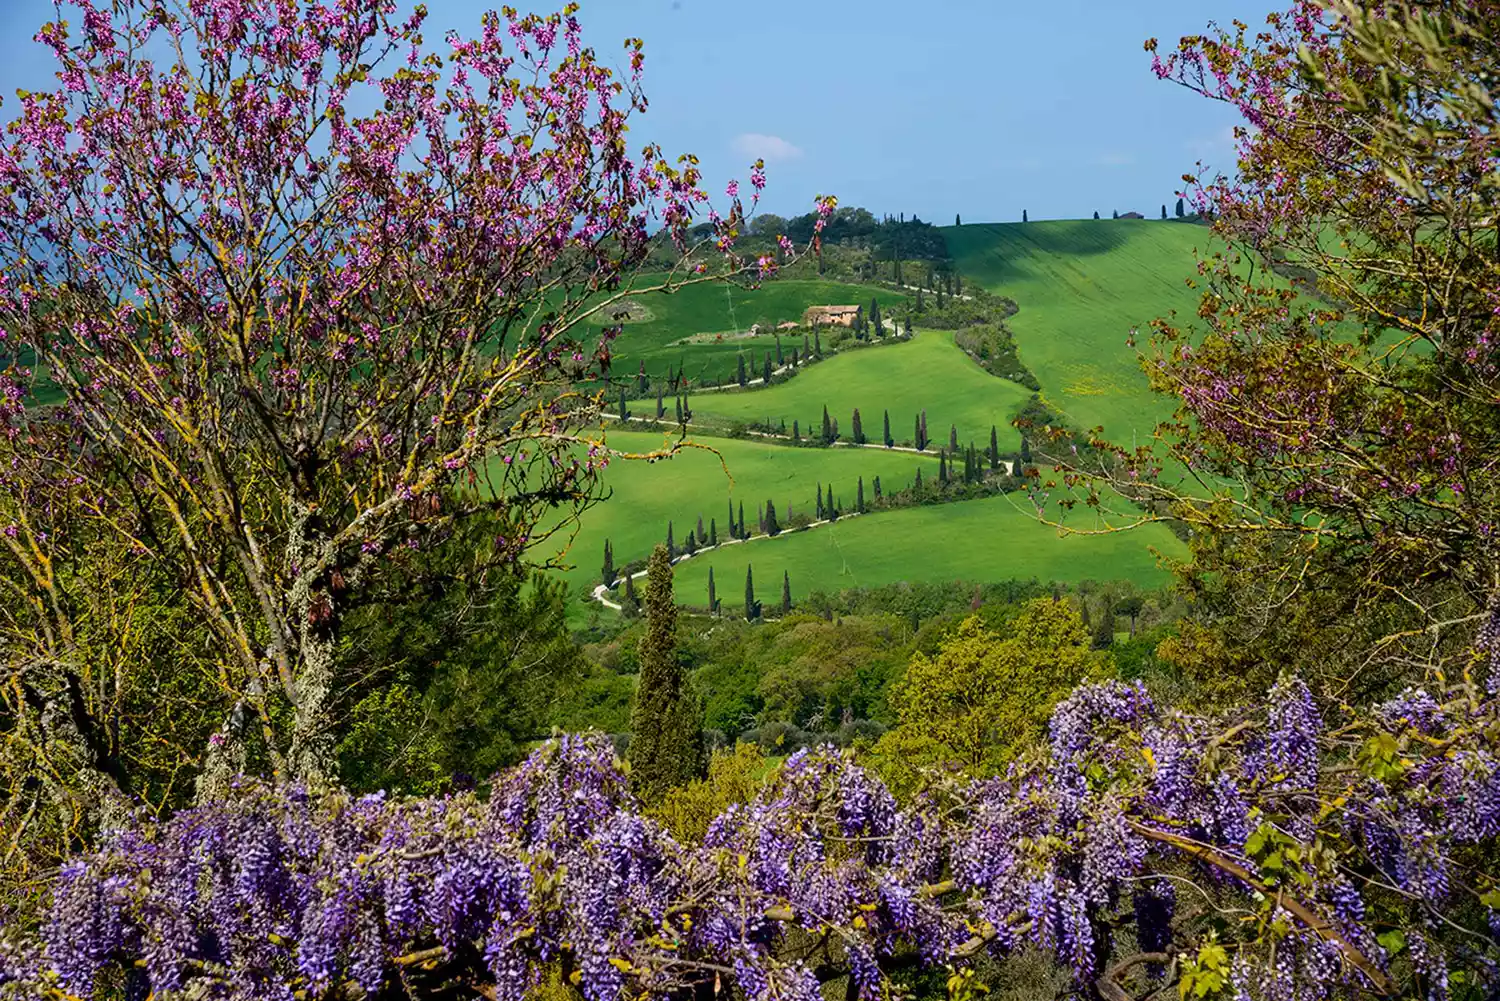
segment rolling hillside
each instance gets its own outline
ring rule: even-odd
[[[1172,412],[1171,400],[1152,394],[1128,338],[1131,327],[1139,327],[1144,338],[1149,320],[1175,310],[1188,314],[1196,309],[1199,293],[1186,287],[1185,280],[1195,273],[1194,250],[1207,247],[1211,234],[1204,226],[1151,220],[1079,220],[945,227],[944,236],[963,275],[1017,302],[1020,311],[1008,320],[1023,360],[1043,386],[1042,398],[1081,428],[1103,425],[1107,438],[1128,444],[1133,433],[1143,439]]]

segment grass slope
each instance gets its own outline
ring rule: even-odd
[[[789,503],[794,513],[814,514],[814,486],[831,484],[846,507],[853,507],[858,477],[864,477],[867,497],[872,496],[874,475],[893,488],[908,486],[920,466],[926,479],[936,475],[936,458],[876,449],[835,448],[831,449],[796,448],[739,440],[703,439],[723,456],[688,448],[666,463],[615,459],[602,475],[613,495],[585,513],[567,559],[577,566],[563,576],[579,592],[598,578],[605,538],[611,540],[617,566],[647,556],[656,543],[665,541],[668,521],[674,522],[674,540],[680,545],[701,514],[706,527],[715,518],[721,539],[726,537],[728,502],[744,503],[747,526],[754,532],[758,506],[772,499],[783,524]],[[664,446],[661,433],[608,431],[609,447],[634,452],[647,452]],[[559,535],[532,554],[536,559],[561,547],[567,541]]]
[[[746,565],[752,565],[757,596],[769,610],[779,603],[783,570],[789,573],[794,599],[813,590],[833,591],[856,586],[875,586],[901,581],[1037,579],[1070,582],[1082,580],[1131,580],[1146,586],[1160,586],[1169,577],[1147,548],[1153,546],[1171,556],[1183,555],[1183,545],[1160,525],[1109,536],[1063,536],[1035,520],[1024,499],[1014,495],[892,511],[841,520],[833,525],[722,548],[679,563],[676,568],[676,591],[683,604],[706,605],[707,568],[714,567],[717,588],[727,614],[739,613]]]
[[[613,345],[616,375],[633,375],[644,359],[648,373],[665,377],[669,368],[683,367],[691,380],[730,378],[735,372],[737,354],[745,350],[749,366],[757,372],[766,351],[775,352],[775,337],[769,334],[753,339],[687,344],[673,343],[696,334],[748,331],[755,323],[768,331],[781,321],[799,321],[809,305],[867,304],[876,297],[884,307],[902,300],[903,296],[886,289],[818,280],[776,279],[753,291],[713,283],[691,286],[672,294],[652,293],[631,299],[645,309],[645,319],[627,323]],[[634,283],[638,287],[662,280],[663,275],[644,275]],[[598,327],[613,322],[603,311],[590,318]],[[783,341],[785,350],[801,345],[801,332]]]
[[[1079,220],[945,227],[943,233],[963,275],[1017,301],[1020,311],[1009,320],[1023,361],[1041,381],[1044,399],[1083,429],[1102,424],[1109,439],[1129,444],[1133,433],[1145,441],[1157,422],[1171,415],[1171,400],[1152,394],[1133,350],[1126,343],[1131,327],[1139,327],[1143,343],[1149,321],[1174,309],[1190,316],[1197,308],[1199,293],[1186,287],[1185,279],[1195,274],[1194,248],[1207,249],[1211,238],[1208,228],[1192,224],[1146,220]]]
[[[864,433],[870,441],[881,441],[883,411],[890,410],[892,436],[899,442],[913,437],[915,416],[926,408],[929,434],[937,445],[947,445],[950,426],[957,426],[961,448],[970,442],[987,449],[991,426],[998,426],[1002,451],[1019,447],[1017,432],[1008,426],[1016,409],[1031,395],[1017,383],[990,375],[975,364],[953,344],[951,331],[921,331],[909,342],[876,346],[843,353],[806,369],[788,382],[764,390],[703,394],[691,398],[695,413],[742,420],[798,421],[804,434],[819,432],[824,405],[839,422],[841,435],[850,437],[853,408],[860,408]]]

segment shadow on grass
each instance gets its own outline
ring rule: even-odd
[[[1141,225],[1138,220],[1072,220],[1031,223],[971,225],[945,229],[950,251],[965,271],[988,283],[1002,283],[1032,278],[1033,274],[1018,258],[1033,255],[1053,255],[1067,257],[1082,257],[1110,253],[1130,241],[1130,225]]]

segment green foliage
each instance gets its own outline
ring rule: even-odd
[[[663,824],[678,840],[691,844],[701,843],[711,822],[731,805],[748,803],[763,784],[767,766],[766,759],[755,744],[740,742],[731,750],[723,749],[715,751],[710,758],[706,776],[668,790],[657,803],[648,809],[647,815]]]
[[[677,611],[673,598],[672,566],[665,546],[655,548],[649,561],[645,603],[646,629],[639,646],[640,675],[631,716],[631,741],[629,751],[632,787],[644,801],[653,802],[669,789],[701,776],[706,767],[701,704],[683,674],[676,657]]]
[[[350,713],[345,735],[336,747],[342,780],[353,792],[392,789],[419,796],[435,794],[444,786],[449,774],[442,764],[443,748],[429,715],[430,707],[420,694],[408,686],[400,683],[373,691],[354,706]]]
[[[1102,662],[1088,650],[1088,635],[1069,602],[1041,599],[1028,602],[1002,635],[987,630],[976,616],[965,620],[934,656],[915,654],[892,698],[901,731],[930,739],[946,747],[958,761],[974,771],[995,766],[1028,741],[1039,736],[1053,705],[1082,680],[1101,674]]]

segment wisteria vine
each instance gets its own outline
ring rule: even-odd
[[[1414,690],[1369,712],[1324,720],[1301,682],[1285,679],[1256,710],[1217,718],[1164,709],[1139,685],[1110,682],[1080,687],[1054,711],[1049,744],[996,780],[934,783],[903,805],[847,754],[823,747],[794,754],[752,802],[728,808],[700,844],[681,844],[641,812],[606,739],[565,735],[495,779],[490,794],[421,799],[317,795],[245,778],[224,798],[157,822],[143,813],[62,871],[44,927],[30,935],[14,924],[0,939],[0,979],[12,996],[88,997],[134,985],[168,997],[194,984],[227,998],[316,998],[394,990],[421,997],[423,969],[436,966],[477,995],[515,1001],[555,967],[593,1001],[729,980],[748,998],[816,1001],[820,982],[845,976],[859,998],[875,998],[888,980],[915,966],[965,967],[1028,945],[1044,947],[1108,998],[1128,997],[1131,977],[1256,1000],[1500,990],[1500,894],[1486,865],[1500,846],[1500,699],[1471,685],[1440,692]]]

